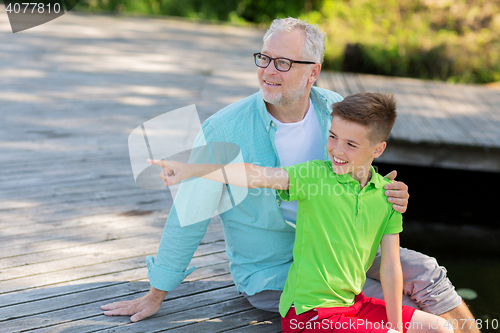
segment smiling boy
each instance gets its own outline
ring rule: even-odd
[[[386,146],[386,140],[396,120],[395,102],[392,95],[372,93],[362,93],[352,95],[333,105],[331,126],[327,146],[330,161],[315,160],[283,168],[268,168],[249,164],[211,165],[158,161],[150,162],[164,167],[162,176],[166,184],[173,184],[190,177],[201,177],[238,186],[253,188],[274,188],[285,201],[298,200],[296,232],[293,253],[294,261],[290,268],[279,306],[284,332],[327,332],[339,329],[356,332],[389,332],[391,328],[400,332],[453,332],[444,327],[445,320],[434,315],[402,305],[402,274],[399,256],[399,234],[402,230],[402,215],[391,208],[384,195],[384,185],[390,182],[378,174],[371,165],[373,160],[382,154]],[[382,252],[381,279],[385,301],[364,297],[361,291],[366,278],[365,273],[372,264],[379,244]]]

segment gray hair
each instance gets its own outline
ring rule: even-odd
[[[307,61],[313,61],[320,64],[323,62],[325,49],[325,34],[320,31],[317,25],[309,24],[299,19],[288,17],[290,18],[279,19],[275,19],[267,31],[263,39],[264,43],[273,32],[290,32],[296,29],[300,29],[304,31],[306,36],[304,49],[303,50],[303,55]]]

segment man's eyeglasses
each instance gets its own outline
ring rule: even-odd
[[[299,61],[293,60],[286,58],[281,57],[273,58],[261,53],[254,53],[255,65],[262,68],[267,68],[272,60],[274,61],[274,65],[277,70],[283,72],[288,72],[291,68],[293,63],[308,64],[315,64],[315,62],[305,61]]]

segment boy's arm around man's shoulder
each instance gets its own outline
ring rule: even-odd
[[[408,205],[409,197],[408,186],[404,183],[399,181],[395,181],[397,174],[396,170],[394,170],[387,175],[383,176],[392,182],[384,186],[385,190],[385,194],[388,198],[387,197],[388,202],[392,203],[392,206],[395,211],[402,213],[406,212]]]

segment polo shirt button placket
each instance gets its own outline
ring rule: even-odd
[[[357,199],[357,206],[356,227],[360,227],[361,225],[361,221],[362,221],[359,215],[361,214],[361,193],[359,193]]]

